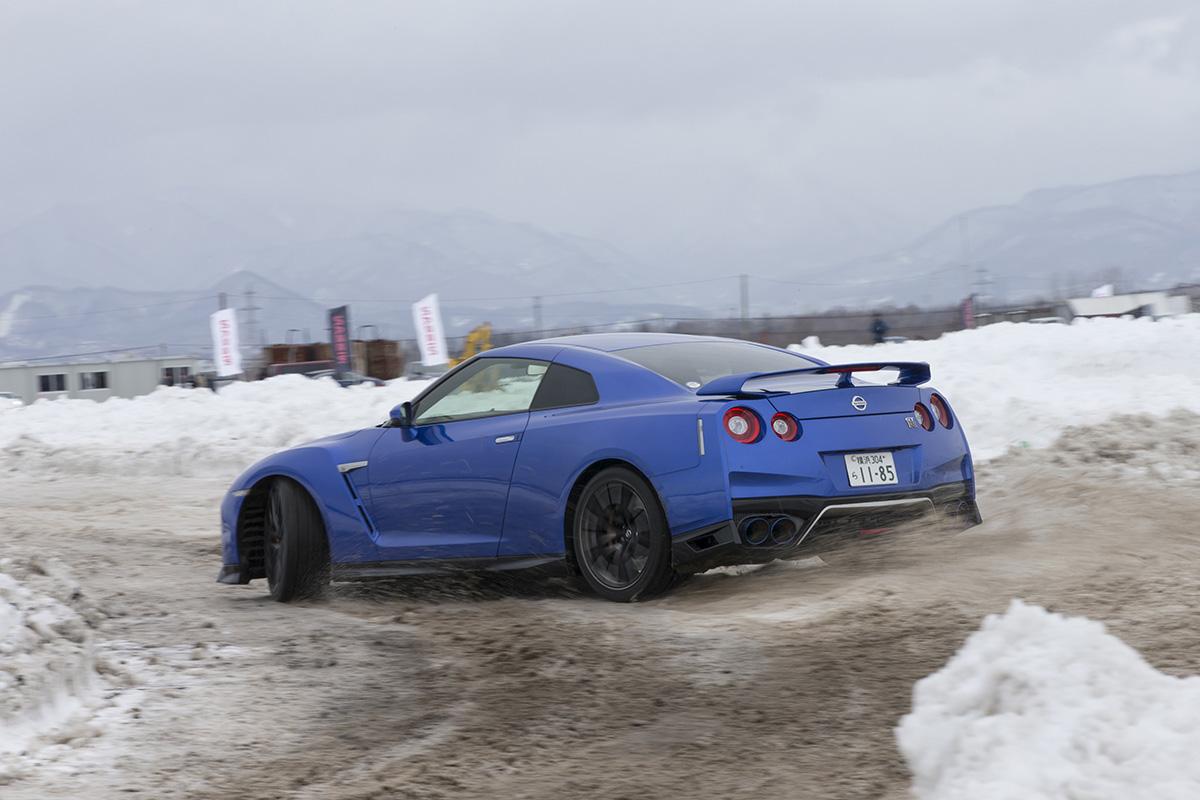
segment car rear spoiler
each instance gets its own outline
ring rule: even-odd
[[[868,363],[826,365],[809,368],[771,372],[753,372],[725,376],[706,383],[697,390],[697,395],[706,396],[737,395],[758,396],[789,393],[782,390],[771,390],[745,391],[744,384],[753,379],[777,377],[791,375],[824,375],[835,374],[840,376],[836,388],[847,388],[852,386],[851,378],[854,373],[871,372],[894,369],[899,371],[898,379],[888,385],[899,386],[917,386],[928,381],[931,376],[929,364],[924,362],[876,362]]]

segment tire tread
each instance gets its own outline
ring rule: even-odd
[[[284,537],[278,573],[270,588],[273,598],[282,602],[318,597],[323,593],[329,579],[329,561],[328,542],[323,522],[314,501],[305,489],[290,479],[279,479],[272,484],[270,491],[282,493]]]

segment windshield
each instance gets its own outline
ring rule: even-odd
[[[649,346],[620,351],[616,354],[648,368],[689,389],[695,390],[711,380],[733,374],[753,372],[774,372],[818,366],[817,362],[794,353],[732,340],[676,343]]]

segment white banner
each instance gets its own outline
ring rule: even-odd
[[[413,304],[413,317],[423,365],[430,366],[448,364],[449,358],[438,303],[437,293],[428,296]]]
[[[214,359],[218,377],[227,377],[242,373],[241,356],[238,339],[236,309],[225,308],[210,315],[210,322],[214,351]]]

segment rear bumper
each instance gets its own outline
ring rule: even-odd
[[[673,565],[679,572],[694,573],[720,566],[761,563],[773,560],[816,555],[832,541],[882,531],[911,520],[932,515],[945,524],[964,529],[980,523],[982,519],[969,482],[955,482],[924,491],[840,497],[789,496],[742,499],[733,501],[732,520],[675,537],[672,546]],[[751,543],[741,526],[749,519],[765,519],[768,523],[789,518],[794,527],[780,526],[783,533],[795,529],[790,537]]]

